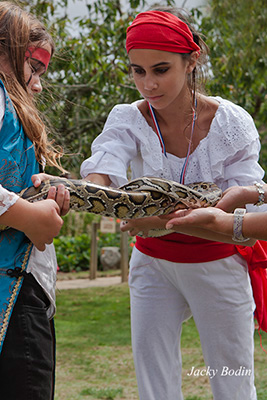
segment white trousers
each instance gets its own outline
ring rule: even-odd
[[[193,316],[199,333],[205,364],[210,372],[210,384],[215,400],[256,400],[256,390],[254,384],[254,325],[253,312],[255,307],[246,261],[238,254],[224,259],[206,263],[192,264],[175,263],[146,256],[134,248],[131,260],[129,280],[131,299],[131,314],[132,346],[140,400],[183,400],[181,385],[181,373],[182,369],[180,339],[183,322]],[[197,380],[192,378],[192,384],[197,385]]]

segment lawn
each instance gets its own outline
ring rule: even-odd
[[[103,288],[95,288],[57,291],[57,310],[56,321],[57,343],[57,361],[56,400],[95,400],[99,399],[110,400],[138,400],[135,376],[130,343],[130,318],[129,293],[127,284]],[[192,318],[184,324],[182,336],[183,358],[183,391],[185,400],[212,400],[212,397],[207,377],[193,377],[186,376],[193,366],[204,367],[198,334]],[[267,400],[267,354],[261,349],[259,335],[255,331],[255,376],[258,395],[258,400]],[[267,350],[267,334],[262,334],[263,345]]]

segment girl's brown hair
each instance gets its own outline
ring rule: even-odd
[[[34,143],[36,157],[39,163],[43,164],[45,159],[48,165],[55,166],[63,172],[64,171],[60,164],[60,158],[63,154],[54,147],[47,137],[47,128],[42,120],[32,97],[28,91],[24,75],[24,59],[26,51],[30,44],[34,43],[34,46],[41,46],[48,43],[51,47],[51,56],[53,55],[55,48],[53,40],[43,24],[33,16],[25,11],[15,4],[7,1],[0,2],[0,58],[1,62],[0,69],[0,78],[3,82],[24,129],[26,135]]]

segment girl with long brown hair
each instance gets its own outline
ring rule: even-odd
[[[4,1],[0,3],[0,224],[7,225],[11,228],[0,232],[0,283],[1,287],[0,298],[0,397],[9,400],[26,400],[33,399],[52,400],[54,391],[54,375],[55,365],[53,316],[55,312],[55,286],[57,263],[52,240],[59,232],[63,222],[60,215],[64,215],[69,196],[62,184],[56,195],[54,187],[50,192],[47,200],[32,204],[16,196],[22,189],[32,185],[31,178],[48,164],[63,170],[59,162],[61,153],[53,147],[47,136],[47,129],[36,107],[34,96],[42,91],[41,77],[47,70],[51,58],[54,52],[54,42],[42,23],[13,3]]]

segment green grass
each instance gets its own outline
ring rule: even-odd
[[[138,395],[131,349],[129,291],[127,284],[103,288],[94,288],[74,290],[64,290],[57,293],[57,310],[56,321],[57,343],[57,364],[56,395],[55,400],[138,400]],[[213,400],[207,377],[198,377],[197,381],[187,376],[187,372],[196,364],[201,369],[204,365],[198,334],[192,318],[184,324],[182,336],[183,372],[183,391],[185,400]],[[255,335],[255,377],[258,394],[258,400],[267,400],[267,354],[261,349],[259,336],[256,330]],[[267,350],[267,334],[262,334],[263,345]]]

